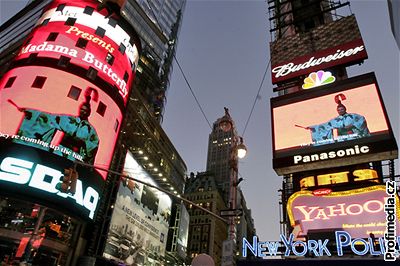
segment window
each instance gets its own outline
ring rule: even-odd
[[[36,88],[37,88],[41,89],[44,85],[45,81],[46,81],[47,77],[40,76],[36,76],[36,77],[34,81],[31,86],[31,87]]]
[[[86,76],[92,80],[95,80],[97,76],[98,71],[92,67],[89,67],[88,71],[87,72]]]
[[[63,9],[64,9],[66,5],[65,4],[62,4],[58,5],[58,6],[56,10],[57,11],[63,11]]]
[[[76,47],[80,48],[85,49],[88,43],[88,40],[81,38],[79,38],[76,44]]]
[[[56,32],[51,32],[46,40],[47,41],[55,41],[58,35],[58,33]]]
[[[83,12],[84,13],[90,15],[92,15],[94,11],[94,8],[89,6],[86,6]]]
[[[129,75],[127,71],[125,71],[123,79],[126,83],[127,82],[129,78]]]
[[[27,63],[30,63],[36,59],[38,55],[38,53],[34,53],[30,54],[28,58]]]
[[[119,122],[118,119],[116,119],[114,127],[114,131],[117,132],[119,126]]]
[[[13,84],[16,78],[16,76],[12,76],[14,77],[10,77],[7,81],[4,87],[5,88],[10,88]]]
[[[95,34],[101,37],[104,37],[105,33],[105,29],[104,29],[100,27],[98,27],[95,32]]]
[[[69,65],[71,58],[64,56],[60,56],[60,58],[57,64],[59,66],[63,67],[67,67]]]
[[[66,20],[65,25],[72,26],[74,25],[77,19],[76,18],[72,18],[70,17]]]
[[[114,60],[114,56],[109,53],[108,53],[106,57],[106,61],[109,65],[113,65]]]
[[[121,43],[118,50],[123,54],[125,54],[126,46],[125,45]]]
[[[50,20],[50,18],[46,18],[48,19],[43,20],[42,25],[43,26],[47,25]]]
[[[102,116],[104,117],[105,112],[107,107],[104,103],[100,101],[100,103],[99,104],[96,112]]]
[[[108,24],[113,27],[115,27],[117,25],[117,21],[115,19],[111,18],[109,18]]]
[[[78,99],[80,95],[82,90],[80,88],[73,86],[72,85],[68,93],[67,97],[72,98],[70,99],[78,100]]]

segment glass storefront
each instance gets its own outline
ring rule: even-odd
[[[71,258],[73,247],[75,246],[77,231],[79,225],[77,221],[50,208],[27,202],[5,197],[0,197],[0,265],[17,265],[21,262],[26,262],[32,265],[66,265]]]

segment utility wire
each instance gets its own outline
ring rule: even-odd
[[[78,160],[74,161],[74,166],[79,165],[87,167],[91,169],[95,169],[120,176],[138,183],[142,184],[160,191],[170,196],[178,199],[199,209],[209,214],[225,223],[229,222],[224,218],[217,214],[201,206],[196,203],[189,200],[180,195],[179,196],[167,190],[149,183],[143,181],[125,174],[119,172],[90,164],[84,162],[76,161]]]
[[[243,132],[241,136],[243,137],[245,133],[249,122],[253,113],[254,109],[254,108],[259,97],[260,92],[262,87],[267,73],[271,62],[271,59],[270,59],[265,70],[264,74],[257,92],[255,97],[254,100],[250,113],[246,122],[245,125]]]
[[[175,61],[177,64],[189,89],[195,100],[200,110],[208,124],[210,128],[211,130],[212,128],[211,124],[206,116],[206,115],[204,111],[193,90],[183,70],[174,54],[173,56]]]
[[[184,78],[186,83],[190,90],[190,91],[194,98],[198,106],[206,121],[210,128],[211,130],[212,128],[211,124],[209,121],[203,109],[194,92],[184,72],[175,55],[175,51],[173,54],[173,57],[179,68]],[[159,27],[161,28],[158,19],[149,3],[148,4],[149,8],[153,15]]]
[[[260,92],[262,87],[265,80],[266,75],[270,66],[272,57],[270,56],[270,58],[265,70],[264,74],[257,92],[255,97],[254,100],[250,113],[246,122],[245,125],[243,132],[241,136],[243,137],[245,133],[249,122],[253,113],[254,109],[255,106],[260,95]],[[281,35],[284,35],[289,28],[287,25],[286,27],[282,33]],[[273,53],[273,51],[270,51],[270,55],[274,54]]]

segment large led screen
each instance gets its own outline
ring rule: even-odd
[[[110,228],[103,256],[128,265],[153,265],[157,261],[161,261],[165,253],[167,240],[172,201],[168,195],[158,190],[136,182],[133,189],[121,183],[119,189],[118,194],[110,224]],[[124,173],[138,180],[154,185],[156,185],[151,176],[139,165],[130,152],[128,152],[126,158],[124,168]]]
[[[24,59],[34,56],[38,58],[44,57],[48,58],[61,59],[61,61],[56,63],[62,66],[73,65],[81,67],[87,70],[91,67],[91,75],[92,79],[98,77],[110,84],[120,96],[125,104],[126,103],[134,76],[134,72],[137,65],[139,56],[138,51],[140,44],[136,35],[132,29],[126,24],[123,29],[115,18],[115,14],[111,17],[106,17],[107,13],[106,8],[99,12],[97,9],[98,2],[94,1],[74,1],[67,4],[66,6],[65,1],[53,1],[39,20],[36,27],[20,50],[16,60]]]
[[[99,166],[104,168],[109,165],[118,133],[122,118],[122,112],[110,96],[94,84],[75,75],[48,67],[27,66],[11,69],[0,82],[0,131],[2,135],[0,141],[6,141],[11,144],[22,144],[40,149],[72,161],[78,160],[82,162]],[[99,172],[105,178],[106,172]],[[13,80],[11,86],[9,80]]]
[[[385,186],[380,185],[352,190],[336,192],[320,196],[310,191],[303,191],[294,193],[289,199],[287,205],[288,215],[292,226],[300,226],[300,231],[299,236],[305,236],[310,233],[342,230],[346,231],[350,234],[352,238],[367,238],[372,233],[376,238],[384,236],[387,227],[385,208],[386,201],[385,200],[388,196]],[[400,235],[400,207],[397,195],[395,198],[396,214],[396,230]]]
[[[311,169],[317,169],[318,165],[326,167],[339,166],[343,161],[337,161],[337,159],[356,160],[360,159],[362,163],[372,159],[377,159],[376,155],[380,154],[379,159],[392,159],[397,157],[397,148],[392,134],[391,129],[374,75],[368,74],[335,83],[324,88],[317,88],[309,92],[303,92],[293,96],[287,95],[271,99],[273,128],[274,168],[279,173],[288,173],[307,170],[307,165],[310,165]],[[292,167],[285,171],[284,167]],[[382,146],[383,143],[391,145]]]

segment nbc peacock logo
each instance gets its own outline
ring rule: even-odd
[[[336,80],[334,76],[332,76],[331,72],[325,71],[320,70],[320,71],[310,73],[309,76],[304,79],[304,83],[302,86],[303,89],[309,89],[320,86],[332,83]]]

